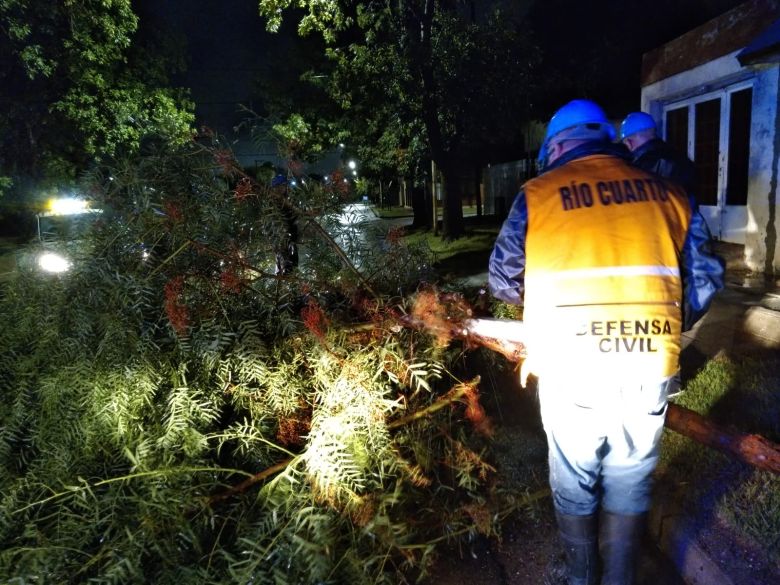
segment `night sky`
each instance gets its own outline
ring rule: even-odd
[[[189,88],[197,107],[198,122],[215,128],[226,133],[245,116],[238,112],[239,103],[253,107],[252,88],[255,76],[259,73],[272,45],[282,41],[278,36],[266,32],[264,21],[259,17],[256,0],[147,0],[142,3],[142,11],[186,38],[189,69],[174,81]]]
[[[523,0],[529,8],[528,14],[535,20],[538,36],[544,41],[549,65],[564,76],[570,71],[586,71],[586,85],[581,92],[602,103],[610,115],[619,116],[639,106],[639,72],[643,53],[740,4],[743,0],[655,0],[596,0],[589,2],[578,0]],[[154,19],[185,37],[190,66],[187,73],[174,81],[191,89],[199,124],[206,124],[222,132],[229,132],[244,116],[237,111],[241,103],[261,111],[262,107],[252,95],[253,82],[270,59],[284,59],[284,45],[297,42],[292,17],[288,16],[282,34],[265,33],[265,24],[258,14],[257,0],[137,0],[136,5],[143,18]],[[564,95],[551,96],[550,110],[577,95]]]

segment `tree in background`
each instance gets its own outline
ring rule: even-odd
[[[258,4],[272,31],[282,27],[286,9],[297,20],[301,35],[321,34],[334,69],[316,66],[317,74],[310,77],[343,109],[333,126],[346,135],[365,169],[386,180],[400,172],[421,181],[430,177],[429,159],[433,157],[447,184],[465,168],[483,167],[484,163],[517,159],[528,155],[522,131],[529,119],[546,120],[562,102],[584,96],[598,100],[617,118],[638,106],[641,54],[738,4],[740,0],[703,0],[687,3],[666,1],[651,5],[637,1],[590,4],[568,0],[510,2],[463,0],[406,0],[390,3],[319,1],[261,0]],[[459,193],[447,193],[444,208],[444,233],[450,238],[462,228]],[[430,220],[430,206],[416,205],[415,223],[421,225]],[[660,12],[670,17],[659,20],[653,17]],[[313,129],[314,120],[303,113]]]
[[[331,74],[333,67],[326,57],[324,45],[320,38],[313,36],[302,38],[296,36],[294,31],[283,31],[267,48],[262,60],[257,63],[258,71],[254,80],[253,98],[257,105],[249,124],[254,126],[260,140],[271,138],[280,144],[280,156],[284,159],[316,160],[346,138],[337,123],[340,116],[339,108],[323,87],[322,80]]]
[[[47,2],[42,0],[0,0],[0,50],[4,65],[0,75],[0,98],[4,104],[0,116],[0,175],[14,179],[17,186],[16,197],[28,196],[30,187],[72,179],[95,162],[137,149],[143,136],[152,135],[178,144],[191,138],[192,108],[184,92],[170,87],[168,75],[182,64],[169,39],[141,26],[129,0]]]
[[[537,54],[520,22],[520,14],[498,4],[486,6],[478,13],[473,2],[406,0],[397,3],[293,2],[286,0],[261,0],[259,6],[272,31],[280,27],[283,10],[299,5],[308,10],[299,21],[300,34],[319,32],[328,44],[328,54],[337,66],[328,89],[350,119],[350,133],[366,154],[360,158],[379,168],[400,163],[408,168],[419,168],[420,143],[441,172],[445,188],[444,201],[443,236],[455,239],[464,232],[460,192],[447,188],[465,159],[504,139],[517,140],[534,86],[531,75]]]

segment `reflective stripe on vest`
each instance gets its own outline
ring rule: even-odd
[[[550,274],[546,277],[558,280],[574,278],[579,279],[596,278],[607,276],[633,277],[636,276],[671,276],[680,277],[680,271],[678,266],[611,266],[607,267],[603,267],[568,270]]]

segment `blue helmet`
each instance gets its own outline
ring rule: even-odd
[[[644,130],[651,129],[656,130],[656,124],[652,116],[644,112],[632,112],[623,121],[620,128],[620,140],[623,140],[627,137],[633,134]]]
[[[544,140],[540,148],[538,161],[541,169],[545,166],[550,142],[557,135],[566,130],[577,128],[584,130],[579,133],[575,132],[568,138],[579,139],[607,138],[614,141],[615,135],[615,130],[602,108],[591,100],[578,99],[570,102],[559,109],[551,119],[548,125]]]
[[[287,183],[287,179],[283,174],[279,173],[273,177],[271,183],[271,187],[275,187],[288,184]]]

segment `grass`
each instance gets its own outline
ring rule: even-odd
[[[377,216],[383,219],[394,219],[406,217],[413,217],[413,212],[411,208],[398,206],[380,208],[372,204],[372,209]],[[476,205],[465,205],[462,207],[464,216],[476,215],[477,211]],[[440,205],[437,211],[437,216],[440,220],[443,216],[443,210]]]
[[[489,256],[499,230],[499,225],[491,223],[489,218],[483,221],[476,222],[476,208],[464,206],[463,211],[465,217],[466,231],[464,236],[455,240],[447,241],[429,230],[409,231],[403,239],[409,246],[429,250],[433,253],[437,270],[447,278],[469,275],[487,270]],[[385,220],[404,217],[412,217],[411,209],[400,207],[381,209],[374,207],[374,212]]]
[[[436,255],[438,261],[443,261],[462,254],[471,254],[475,253],[489,255],[498,233],[498,227],[481,227],[468,229],[464,237],[451,241],[445,241],[439,236],[433,235],[432,231],[418,232],[413,232],[406,236],[405,241],[411,245],[427,245]]]
[[[383,219],[394,219],[408,217],[413,217],[413,212],[411,208],[402,207],[396,206],[392,207],[382,208],[372,205],[371,207],[374,213],[379,217]]]
[[[452,241],[446,241],[429,231],[421,232],[413,232],[405,237],[405,241],[412,246],[422,246],[431,250],[434,254],[436,271],[447,281],[476,274],[487,271],[489,256],[498,232],[498,227],[486,227],[468,228],[465,236]]]
[[[746,535],[762,546],[774,561],[780,563],[780,477],[767,471],[758,470],[673,432],[667,430],[663,439],[659,469],[661,483],[678,487],[674,491],[681,499],[680,505],[691,517],[700,522],[716,518],[739,534]],[[774,442],[780,441],[780,358],[775,356],[762,360],[749,357],[733,358],[720,357],[709,361],[696,377],[686,385],[683,393],[676,399],[677,403],[707,416],[725,427],[735,428],[741,432],[759,434]]]

